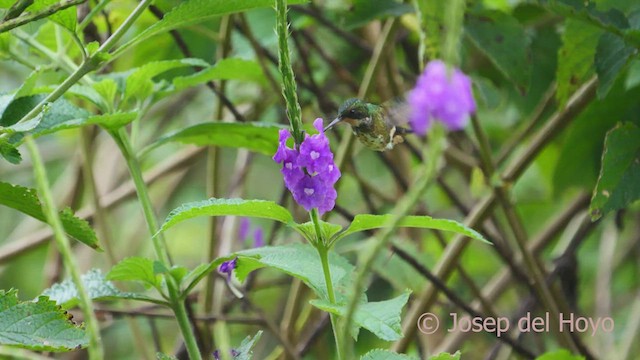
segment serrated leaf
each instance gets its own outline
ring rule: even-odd
[[[253,271],[264,267],[268,267],[276,269],[301,280],[322,299],[328,299],[325,281],[320,258],[315,248],[307,244],[293,244],[280,246],[268,246],[241,251],[222,258],[217,259],[210,265],[215,268],[223,262],[238,257],[237,266],[233,273],[242,282]],[[338,301],[346,299],[346,294],[351,288],[350,281],[353,267],[348,261],[334,252],[329,252],[329,265],[331,277]]]
[[[598,40],[603,30],[582,21],[569,19],[565,21],[565,28],[562,38],[562,46],[558,51],[557,86],[556,98],[558,101],[559,106],[563,106],[572,94],[590,77],[594,70],[593,61],[596,51]]]
[[[212,198],[207,200],[193,202],[184,204],[171,211],[160,228],[159,232],[164,231],[180,222],[199,216],[242,216],[264,218],[279,221],[285,223],[293,221],[292,215],[288,210],[274,202],[263,200],[225,199]]]
[[[486,243],[490,243],[481,234],[470,228],[456,221],[447,219],[437,219],[427,216],[406,216],[400,222],[398,226],[403,227],[423,228],[430,229],[454,232]],[[354,220],[342,233],[338,234],[337,239],[339,239],[357,232],[385,227],[394,216],[389,214],[385,215],[360,214],[355,216]]]
[[[217,146],[238,148],[242,148],[271,156],[276,152],[278,141],[278,133],[281,127],[276,125],[259,123],[238,123],[216,122],[210,122],[184,128],[163,136],[143,150],[142,153],[146,154],[157,147],[168,142],[177,142],[202,146]]]
[[[46,222],[46,218],[43,211],[35,189],[26,188],[18,185],[13,185],[8,183],[0,182],[0,204],[12,208],[41,221]],[[95,249],[101,250],[95,233],[86,220],[75,217],[70,209],[67,208],[60,212],[60,217],[65,231],[74,238]]]
[[[113,283],[107,280],[100,270],[96,269],[92,269],[81,276],[83,285],[90,299],[95,300],[102,301],[118,299],[125,299],[136,300],[160,304],[166,304],[161,300],[152,298],[141,294],[128,292],[123,292],[117,289]],[[52,300],[54,300],[57,304],[66,308],[71,308],[77,305],[79,301],[79,297],[76,286],[71,279],[67,279],[50,287],[41,294],[47,296]]]
[[[442,353],[435,355],[429,357],[428,360],[459,360],[461,359],[461,355],[460,351],[457,351],[457,352],[453,354],[447,353]]]
[[[389,300],[359,304],[353,317],[353,321],[360,326],[368,330],[374,334],[380,339],[388,341],[395,341],[402,338],[401,313],[404,306],[407,302],[411,291],[407,291],[395,298]],[[342,316],[346,315],[347,305],[332,304],[325,300],[312,300],[310,303],[322,310]]]
[[[498,11],[484,11],[479,13],[471,14],[466,17],[465,32],[478,49],[485,54],[492,63],[523,92],[528,88],[531,72],[531,65],[528,59],[528,40],[523,28],[515,18],[505,13]]]
[[[147,286],[156,287],[160,285],[160,278],[154,271],[154,261],[148,258],[136,257],[129,257],[124,259],[117,264],[107,273],[106,278],[108,280],[125,281],[137,281],[141,282]]]
[[[417,360],[417,358],[409,356],[404,354],[400,354],[393,352],[389,350],[379,349],[375,349],[368,352],[359,359],[362,360]]]
[[[317,232],[314,223],[310,221],[302,224],[295,223],[290,226],[304,236],[308,240],[312,242],[317,242]],[[324,239],[329,239],[343,229],[340,225],[334,224],[319,220],[320,227],[320,231]]]
[[[88,339],[84,330],[72,322],[67,312],[46,297],[41,295],[36,301],[20,302],[17,296],[17,290],[6,291],[0,289],[0,344],[14,346],[39,351],[67,351],[88,345]]]
[[[260,330],[252,337],[248,336],[242,341],[240,345],[236,350],[237,354],[234,358],[234,360],[251,360],[253,356],[253,349],[255,345],[261,337],[263,332],[264,331]]]
[[[557,14],[587,22],[608,31],[622,30],[629,27],[628,21],[624,14],[619,9],[611,8],[606,11],[607,12],[598,10],[595,2],[576,0],[539,0],[540,4],[550,9]]]
[[[54,13],[49,16],[49,19],[61,25],[74,33],[76,26],[76,6],[72,6],[68,8]],[[32,2],[34,3],[25,10],[31,12],[43,10],[59,3],[59,0],[39,0]]]
[[[180,76],[173,79],[172,82],[177,91],[185,88],[205,83],[212,80],[236,80],[256,82],[262,84],[266,82],[266,78],[261,67],[256,61],[237,58],[226,58],[219,61],[214,65],[194,74],[187,76]]]
[[[143,31],[124,45],[122,47],[127,47],[133,44],[147,39],[152,36],[178,28],[193,25],[222,15],[249,10],[254,8],[267,7],[273,7],[273,0],[237,0],[232,2],[227,0],[186,0],[172,10],[166,13],[164,17]],[[307,0],[289,0],[288,3],[293,4],[303,3]]]
[[[596,220],[611,211],[621,209],[640,198],[640,128],[630,122],[617,126],[607,133],[602,158],[602,164],[597,184],[594,190],[590,208],[592,220]]]
[[[603,98],[611,88],[615,80],[628,62],[629,58],[635,53],[636,49],[626,44],[622,38],[610,33],[605,33],[600,37],[596,51],[595,58],[595,66],[599,82],[597,93],[599,98]]]
[[[201,59],[183,58],[185,59],[169,60],[150,62],[132,71],[130,75],[127,77],[124,95],[124,101],[134,97],[138,99],[144,99],[151,95],[153,88],[152,78],[163,73],[176,68],[197,66],[202,67],[209,67],[208,63]]]

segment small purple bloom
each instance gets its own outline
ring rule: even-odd
[[[238,237],[241,242],[245,242],[248,236],[250,229],[250,220],[245,217],[241,217],[238,232]]]
[[[333,187],[342,174],[335,164],[328,140],[323,130],[323,120],[319,118],[314,121],[314,127],[318,130],[318,134],[307,136],[296,150],[286,147],[286,142],[291,134],[286,130],[280,130],[279,146],[273,160],[283,165],[282,171],[286,187],[291,191],[295,201],[309,211],[314,208],[318,209],[321,214],[334,208],[337,193]]]
[[[262,247],[265,245],[264,234],[262,228],[257,228],[254,232],[254,240],[253,247],[255,248]]]
[[[409,94],[408,101],[411,108],[410,123],[414,132],[419,135],[425,135],[433,119],[437,119],[451,130],[458,130],[463,128],[468,121],[470,115],[476,111],[476,105],[472,93],[471,80],[458,69],[452,69],[448,71],[446,64],[439,60],[430,61],[424,72],[419,78],[415,87]]]
[[[230,353],[233,359],[239,356],[240,354],[240,352],[234,349],[232,349],[231,348]],[[213,356],[215,360],[219,360],[221,359],[219,350],[215,350],[213,353]]]
[[[220,273],[227,276],[227,280],[230,281],[233,270],[237,267],[237,256],[233,259],[228,261],[223,262],[219,267],[218,269],[219,273]]]

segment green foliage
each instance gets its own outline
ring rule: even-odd
[[[478,49],[486,55],[493,64],[523,92],[527,89],[530,81],[531,65],[528,59],[528,40],[523,28],[516,19],[509,15],[499,11],[487,11],[467,16],[465,27],[465,32]]]
[[[207,67],[210,65],[203,60],[186,58],[185,59],[171,60],[152,62],[147,63],[141,67],[136,69],[127,77],[126,86],[124,93],[124,101],[134,97],[139,100],[143,100],[152,94],[153,90],[153,85],[152,78],[170,70],[182,67],[191,67],[195,66],[202,67]]]
[[[345,12],[341,20],[346,29],[354,29],[365,25],[373,20],[380,19],[384,19],[388,17],[399,17],[412,11],[413,9],[411,5],[391,0],[378,0],[373,2],[368,0],[353,0],[352,2],[350,11]]]
[[[460,223],[453,220],[443,219],[435,219],[428,216],[406,216],[400,222],[399,227],[405,227],[422,228],[447,231],[454,232],[483,242],[490,243],[480,234],[474,230]],[[382,215],[358,214],[347,229],[336,237],[338,239],[357,232],[385,227],[388,222],[392,219],[392,215]]]
[[[622,209],[632,202],[640,198],[640,140],[640,128],[631,123],[625,123],[617,126],[608,132],[605,141],[601,169],[597,184],[594,190],[590,210],[592,218],[595,220],[613,210]]]
[[[601,98],[605,96],[611,88],[618,75],[628,62],[631,55],[638,51],[634,47],[627,45],[623,39],[611,33],[605,33],[600,37],[595,56],[595,66],[599,81],[598,96]]]
[[[401,315],[402,309],[409,299],[410,292],[406,291],[401,295],[393,299],[377,302],[368,302],[359,304],[354,315],[354,321],[357,325],[366,329],[373,333],[379,338],[386,341],[395,341],[403,337],[401,323]],[[331,304],[330,302],[319,300],[314,300],[310,303],[324,311],[330,312],[342,316],[346,315],[347,310],[346,305],[338,304]],[[353,337],[358,337],[355,333]]]
[[[106,276],[106,280],[125,281],[138,281],[149,287],[159,287],[161,280],[160,276],[154,271],[154,261],[148,258],[136,257],[127,257],[113,267]]]
[[[84,330],[72,322],[72,316],[45,296],[41,296],[34,301],[28,301],[22,302],[18,299],[17,290],[0,291],[0,344],[15,346],[38,351],[51,351],[55,352],[72,350],[87,345],[87,339]]]
[[[238,355],[234,357],[234,360],[248,360],[252,359],[253,355],[253,349],[261,337],[263,332],[264,331],[258,331],[253,337],[247,336],[241,343],[239,347],[235,349],[238,353]]]
[[[160,228],[159,232],[164,231],[180,222],[199,216],[231,216],[229,215],[254,217],[270,219],[286,223],[293,221],[292,216],[288,210],[274,202],[262,200],[224,199],[211,198],[207,200],[193,202],[184,204],[171,211]]]
[[[158,34],[170,31],[177,28],[184,27],[195,24],[226,14],[244,11],[255,8],[273,6],[273,1],[269,0],[240,0],[232,2],[224,0],[186,0],[165,15],[162,19],[144,30],[132,39],[127,42],[123,47],[127,47],[133,44],[138,43]],[[292,4],[304,2],[303,0],[292,0],[288,2]]]
[[[45,216],[43,212],[41,204],[35,189],[26,188],[18,185],[13,185],[8,183],[0,182],[0,204],[14,209],[41,221],[46,222]],[[95,249],[101,250],[98,240],[94,231],[90,226],[87,221],[74,216],[72,210],[67,208],[60,212],[60,217],[66,232],[74,238]]]
[[[452,354],[446,353],[442,353],[432,356],[430,356],[428,360],[459,360],[461,359],[461,355],[460,351],[455,352],[457,353]]]
[[[313,243],[317,241],[317,234],[315,226],[313,222],[308,222],[301,224],[297,224],[289,225]],[[320,220],[319,223],[320,230],[324,239],[330,239],[336,234],[342,230],[342,227],[339,225],[326,222]]]
[[[379,349],[375,349],[368,352],[359,359],[362,360],[414,360],[417,358],[408,356],[403,354],[399,354],[388,350]]]
[[[68,8],[61,11],[58,11],[49,16],[49,19],[61,25],[70,31],[75,31],[76,27],[76,12],[77,10],[75,6],[73,6]],[[26,9],[26,11],[31,12],[43,10],[53,5],[60,3],[60,0],[35,0],[33,4]]]
[[[565,349],[561,349],[554,351],[548,352],[536,358],[536,360],[584,360],[586,357],[571,354],[571,352]]]
[[[562,47],[558,52],[557,85],[556,99],[560,105],[564,105],[571,95],[586,81],[589,76],[593,74],[593,61],[599,38],[603,30],[581,21],[569,19],[565,23],[565,28],[562,38]]]
[[[226,58],[217,62],[212,66],[207,68],[192,75],[177,77],[172,80],[176,90],[181,90],[185,88],[208,82],[214,80],[235,80],[255,82],[259,84],[266,84],[266,78],[262,69],[256,61],[237,58]]]
[[[156,353],[156,359],[159,360],[177,360],[177,358],[175,356],[169,355],[162,353]]]
[[[307,244],[292,244],[279,246],[268,246],[237,252],[232,255],[216,260],[212,265],[216,267],[225,261],[238,257],[237,267],[234,273],[240,281],[244,281],[249,273],[263,267],[273,268],[299,279],[315,292],[320,299],[328,300],[328,295],[321,264],[320,259],[315,248]],[[339,297],[344,299],[344,294],[347,289],[348,275],[353,272],[353,266],[345,259],[334,252],[329,254],[329,266],[333,285],[338,288]]]
[[[215,146],[241,148],[271,156],[274,154],[277,148],[278,132],[281,127],[272,124],[256,123],[238,123],[216,122],[209,122],[180,129],[174,132],[162,136],[142,151],[143,155],[158,147],[169,142],[177,142],[185,144],[192,144],[200,146]]]
[[[140,294],[127,292],[123,292],[117,289],[113,283],[107,280],[100,270],[96,269],[92,269],[81,276],[83,285],[90,299],[97,301],[106,301],[120,299],[136,300],[160,304],[164,304],[164,301],[156,299]],[[50,287],[41,294],[48,297],[59,305],[65,308],[71,308],[77,305],[79,301],[79,296],[75,285],[70,278]]]

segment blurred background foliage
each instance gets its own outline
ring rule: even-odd
[[[499,171],[504,171],[530,149],[533,139],[555,115],[571,104],[571,97],[597,74],[600,81],[597,96],[591,98],[539,152],[521,175],[504,183],[531,242],[551,231],[539,255],[571,310],[585,316],[611,316],[615,322],[615,332],[580,336],[592,356],[604,359],[633,359],[640,350],[637,340],[640,321],[639,203],[616,208],[592,224],[589,214],[589,200],[601,173],[605,135],[620,122],[640,125],[640,69],[637,42],[625,58],[626,50],[607,48],[606,29],[565,10],[571,1],[478,0],[468,2],[460,51],[460,67],[473,78],[479,121],[487,133]],[[287,199],[278,166],[264,153],[247,151],[242,141],[234,146],[219,146],[213,154],[206,136],[145,149],[162,136],[198,124],[213,122],[251,122],[269,125],[286,125],[277,61],[274,9],[267,7],[204,20],[151,37],[128,48],[92,75],[94,82],[112,78],[118,86],[111,105],[120,112],[135,111],[138,117],[129,127],[144,170],[158,175],[150,189],[160,219],[180,204],[212,196],[284,201],[300,220],[306,215]],[[290,7],[292,59],[305,123],[308,127],[315,118],[333,119],[341,102],[357,95],[377,104],[401,98],[413,85],[420,71],[418,18],[413,3],[390,0],[317,0]],[[94,212],[82,163],[88,155],[102,203],[106,208],[109,245],[115,261],[132,256],[154,256],[123,160],[109,134],[94,126],[61,131],[38,139],[58,204],[72,207],[81,217]],[[30,80],[29,97],[49,92],[69,75],[68,61],[78,64],[82,56],[70,35],[55,22],[43,19],[0,34],[0,94],[11,94]],[[417,160],[405,145],[382,156],[355,143],[342,170],[337,207],[330,219],[343,224],[355,213],[386,213],[410,183]],[[52,284],[66,277],[45,225],[7,207],[0,207],[0,289],[18,288],[22,299],[32,299]],[[472,130],[450,134],[450,147],[438,183],[425,193],[417,213],[463,221],[475,204],[503,182],[483,176]],[[271,271],[261,271],[250,281],[249,302],[235,302],[229,294],[228,316],[258,319],[254,325],[230,322],[233,345],[260,329],[279,326],[293,285],[290,278]],[[446,284],[469,304],[481,288],[508,266],[493,247],[474,243],[459,257],[459,266]],[[465,360],[511,356],[490,334],[470,334],[461,338],[442,331],[428,337],[419,333],[410,342],[409,353],[426,354],[438,350],[462,350]],[[377,260],[368,299],[385,300],[409,288],[418,296],[428,281],[413,267],[391,251]],[[201,217],[167,231],[169,250],[176,263],[192,268],[208,259],[211,223]],[[122,315],[111,310],[126,308],[120,303],[100,303],[103,335],[109,359],[138,359],[145,355],[136,348],[153,344],[134,344]],[[201,58],[210,70],[207,79],[188,78],[197,71],[189,64],[153,75],[149,97],[121,99],[126,79],[138,68],[159,60]],[[402,229],[394,241],[430,270],[439,261],[448,238],[432,232]],[[113,0],[81,31],[84,43],[103,42],[135,8],[136,1]],[[170,354],[176,346],[177,330],[172,319],[138,316],[135,321],[158,349]],[[496,313],[516,317],[531,294],[523,279],[515,278],[491,304]],[[440,34],[447,31],[440,1],[423,3],[427,27],[426,57],[441,56]],[[632,0],[587,1],[593,14],[623,13],[628,19],[630,28],[640,30],[640,7]],[[299,301],[292,329],[285,329],[293,344],[301,344],[320,316],[304,301]],[[0,181],[35,188],[30,161],[23,150],[21,164],[0,163]],[[180,5],[182,1],[158,0],[133,26],[122,41],[128,41]],[[497,206],[476,230],[510,244],[513,237],[502,209]],[[78,243],[75,250],[83,271],[93,268],[108,270],[112,264],[107,256]],[[238,251],[247,246],[237,240],[236,219],[217,219],[214,235]],[[277,228],[272,222],[252,220],[252,227],[262,227],[272,245],[299,241],[290,230]],[[520,341],[537,355],[560,346],[552,334],[523,335]],[[324,331],[302,353],[309,359],[330,359],[331,331]],[[355,263],[366,242],[356,238],[339,243],[337,250]],[[255,349],[257,358],[266,358],[278,343],[277,336],[267,330]],[[360,352],[390,345],[363,331],[357,344]],[[442,295],[430,311],[443,316],[463,312]],[[96,115],[105,111],[73,91],[64,98]],[[348,129],[339,127],[329,135],[335,152]],[[598,66],[598,54],[622,60],[621,66]],[[236,116],[205,83],[208,79],[233,105]],[[82,19],[97,3],[89,1],[73,8]],[[202,297],[193,293],[193,310],[201,316]],[[412,147],[425,146],[421,139],[409,138]],[[0,124],[11,125],[7,107]],[[8,8],[14,1],[0,0],[0,8]],[[377,65],[373,74],[367,74],[373,58]],[[175,78],[194,80],[181,87]],[[392,32],[386,40],[382,35],[389,25]],[[301,289],[300,300],[311,296]],[[214,176],[210,159],[216,158]]]

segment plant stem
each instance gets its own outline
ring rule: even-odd
[[[360,295],[365,289],[365,279],[376,257],[387,245],[403,217],[407,215],[419,200],[422,194],[436,177],[438,165],[443,151],[445,136],[444,128],[440,124],[435,124],[430,132],[429,142],[430,146],[423,156],[424,161],[422,170],[413,186],[410,187],[408,192],[402,197],[392,211],[392,217],[385,225],[381,231],[373,248],[365,254],[355,280],[346,313],[340,330],[345,334],[349,331],[353,317],[357,308]],[[351,353],[352,349],[346,345],[349,342],[344,342],[342,352],[347,358],[351,358]]]
[[[53,230],[56,243],[62,257],[66,271],[69,273],[78,293],[81,308],[85,317],[86,329],[89,336],[89,344],[88,351],[90,360],[99,360],[104,358],[104,351],[101,340],[98,322],[94,312],[92,302],[85,289],[78,269],[78,265],[74,258],[69,240],[64,230],[55,205],[45,167],[41,158],[40,153],[32,136],[29,135],[25,137],[25,143],[31,156],[34,170],[34,173],[46,218]]]
[[[170,268],[171,262],[167,249],[165,239],[161,233],[156,235],[158,226],[152,203],[137,159],[134,153],[125,128],[122,128],[116,132],[109,132],[119,147],[124,157],[136,188],[137,195],[142,208],[149,232],[152,238],[152,242],[158,259],[166,268]],[[200,360],[201,356],[185,307],[184,300],[179,291],[179,286],[171,275],[165,276],[171,308],[174,312],[184,339],[185,343],[190,359],[196,360]]]
[[[317,209],[313,208],[310,213],[310,217],[315,227],[317,237],[315,243],[313,244],[316,248],[320,257],[328,296],[330,304],[336,304],[336,299],[331,277],[328,256],[329,249],[322,232],[321,231]],[[336,349],[337,359],[343,359],[341,351],[342,347],[341,342],[341,338],[339,334],[338,322],[335,314],[329,313],[332,326]]]
[[[296,83],[290,59],[290,52],[288,46],[288,32],[287,9],[285,0],[275,0],[276,20],[276,32],[278,37],[279,51],[279,67],[282,77],[282,90],[287,106],[287,113],[290,123],[294,140],[296,144],[302,143],[303,139],[302,127],[301,110],[298,100],[296,90]]]

